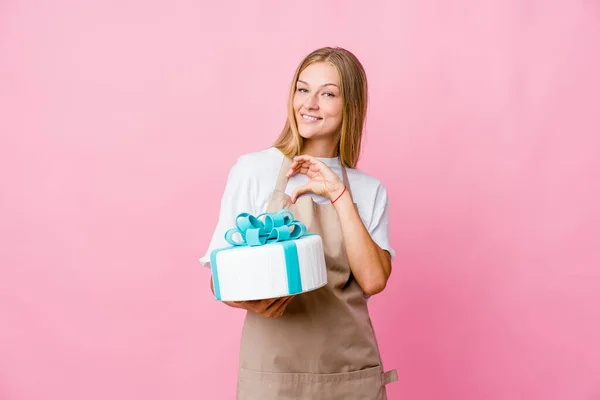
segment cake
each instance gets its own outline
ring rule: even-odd
[[[312,291],[327,284],[327,275],[322,240],[319,235],[306,233],[306,227],[299,221],[295,220],[291,212],[285,209],[272,213],[264,213],[256,217],[247,213],[238,214],[235,227],[227,231],[225,238],[232,246],[212,251],[211,258],[212,279],[216,299],[224,301],[243,301],[282,297]]]

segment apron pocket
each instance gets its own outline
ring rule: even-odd
[[[381,365],[358,371],[344,373],[322,374],[298,373],[282,373],[260,372],[240,368],[238,382],[238,400],[318,400],[322,399],[333,400],[386,400],[384,376]]]

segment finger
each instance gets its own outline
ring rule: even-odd
[[[281,316],[284,312],[288,305],[291,301],[293,297],[294,296],[289,296],[287,297],[281,298],[279,302],[277,304],[276,308],[270,311],[270,317],[272,318]]]
[[[308,166],[304,165],[302,165],[297,168],[296,172],[299,173],[306,175],[308,175],[310,168]]]
[[[223,302],[231,307],[248,310],[248,307],[245,302],[235,301],[225,301]]]
[[[280,313],[283,314],[285,309],[287,309],[287,308],[292,301],[295,297],[296,296],[289,296],[288,298],[287,296],[280,309]]]
[[[309,155],[302,155],[294,157],[293,162],[299,165],[304,165],[308,167],[313,164],[317,164],[321,161]]]
[[[266,305],[264,300],[251,300],[247,301],[243,301],[235,302],[239,307],[256,313],[260,313],[264,312],[264,311],[268,305],[267,303]]]
[[[297,174],[297,173],[301,173],[306,174],[310,168],[310,163],[307,162],[302,160],[297,160],[292,163],[286,175],[288,178]]]
[[[294,165],[294,170],[298,171],[301,169],[307,168],[308,170],[301,172],[305,174],[310,174],[310,172],[318,173],[319,172],[324,172],[324,170],[330,170],[330,168],[320,160],[311,156],[303,155],[301,156],[297,156],[294,160],[293,167]],[[333,174],[332,170],[330,174]]]
[[[303,194],[306,193],[311,192],[312,190],[310,186],[310,182],[306,184],[299,187],[294,190],[291,196],[291,199],[292,203],[295,203],[298,197]]]
[[[287,177],[289,177],[295,175],[299,170],[302,166],[304,162],[300,160],[296,160],[298,161],[292,161],[294,162],[290,165],[290,169],[288,170]]]
[[[289,304],[295,297],[295,295],[291,295],[293,296],[287,296],[283,302],[282,305],[283,308],[286,308]]]
[[[306,155],[304,155],[297,161],[312,170],[317,171],[324,169],[322,168],[324,167],[328,168],[324,162],[315,157]]]
[[[310,163],[314,163],[319,162],[319,160],[312,156],[305,154],[303,155],[299,155],[294,157],[294,161],[302,161]]]
[[[276,316],[279,309],[281,305],[285,300],[285,298],[276,298],[263,310],[261,314],[266,317],[270,318]]]
[[[276,318],[281,316],[284,312],[287,305],[287,303],[282,301],[278,304],[278,308],[274,310],[269,314],[269,318]]]

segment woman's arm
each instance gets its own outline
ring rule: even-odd
[[[297,173],[305,174],[310,178],[309,182],[295,190],[291,197],[293,203],[303,193],[312,192],[329,198],[333,203],[341,223],[345,245],[352,273],[365,294],[372,295],[379,293],[386,287],[387,281],[391,273],[391,255],[386,251],[381,249],[372,239],[364,225],[353,203],[352,197],[338,177],[333,171],[317,158],[305,155],[295,157],[287,176],[291,176]]]
[[[346,190],[334,203],[341,225],[347,254],[352,272],[355,278],[365,294],[370,295],[374,295],[384,290],[391,272],[391,256],[389,252],[380,248],[372,239],[369,233],[365,227],[355,207],[350,193]],[[336,199],[339,194],[333,193],[333,199]]]

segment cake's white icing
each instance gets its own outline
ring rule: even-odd
[[[288,285],[283,245],[276,243],[252,247],[242,246],[217,252],[216,261],[221,299],[225,301],[236,301],[251,300],[280,297],[288,295]],[[327,282],[327,275],[322,241],[319,235],[309,235],[293,241],[297,248],[302,287],[302,292],[310,291],[324,286]]]

